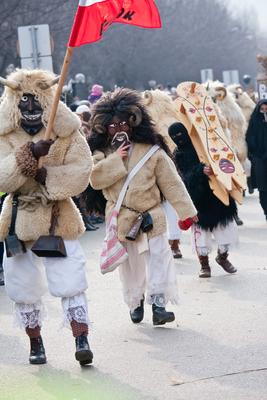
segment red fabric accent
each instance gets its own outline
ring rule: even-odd
[[[28,327],[26,328],[26,332],[30,339],[31,337],[31,339],[38,338],[41,334],[41,330],[40,326],[38,326],[32,329]]]
[[[161,28],[161,19],[156,5],[153,0],[111,0],[99,1],[89,2],[89,5],[84,5],[87,1],[80,0],[80,4],[77,11],[68,45],[70,47],[76,47],[100,40],[103,32],[107,30],[112,23],[121,23],[133,25],[145,28]]]
[[[183,221],[181,220],[179,220],[178,224],[181,230],[187,230],[192,226],[193,222],[194,221],[190,218],[187,219]]]
[[[74,337],[77,337],[81,335],[88,335],[88,325],[83,323],[78,323],[77,321],[73,320],[72,320],[70,324],[71,326],[72,332]]]

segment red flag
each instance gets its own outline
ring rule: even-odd
[[[70,47],[76,47],[97,41],[101,39],[103,31],[107,30],[112,23],[116,22],[134,25],[145,28],[161,28],[161,23],[160,16],[154,0],[79,0],[79,4],[68,45]]]

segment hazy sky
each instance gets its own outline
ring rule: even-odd
[[[235,9],[236,12],[239,7],[240,10],[248,8],[250,9],[254,9],[257,13],[259,18],[260,26],[265,30],[267,30],[267,0],[228,0],[231,7]]]

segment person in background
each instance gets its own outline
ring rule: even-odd
[[[81,130],[85,137],[87,142],[90,136],[90,132],[91,132],[89,123],[91,115],[90,108],[86,105],[81,105],[75,110],[76,114],[78,115],[82,122]]]
[[[89,185],[85,191],[80,195],[75,197],[74,200],[81,213],[86,229],[86,231],[95,231],[99,228],[94,224],[100,224],[104,222],[104,218],[98,215],[92,210],[92,204],[94,207],[96,203],[95,198],[95,193],[93,197],[91,196],[92,192],[96,192],[90,185]],[[78,115],[82,122],[81,131],[85,137],[87,141],[89,146],[89,140],[91,133],[90,125],[89,122],[91,117],[91,113],[90,109],[87,105],[83,104],[78,106],[75,113]],[[88,198],[90,198],[88,203]]]
[[[88,99],[91,105],[92,104],[93,104],[102,97],[103,93],[103,86],[96,84],[94,85],[93,85],[89,96]]]
[[[193,244],[199,259],[201,267],[199,274],[199,278],[209,278],[211,275],[211,269],[209,263],[209,254],[211,250],[211,240],[213,235],[218,246],[218,251],[216,261],[227,273],[232,274],[238,271],[228,260],[228,253],[231,246],[236,243],[238,238],[237,229],[234,221],[237,211],[236,203],[231,197],[229,206],[224,205],[213,193],[209,184],[209,176],[213,174],[211,167],[207,166],[200,162],[189,135],[184,125],[180,123],[174,123],[169,128],[169,134],[177,146],[174,155],[176,166],[184,182],[198,212],[199,221],[192,226],[192,234]]]
[[[0,286],[4,286],[4,280],[3,267],[3,263],[4,247],[4,243],[2,242],[0,242]],[[2,192],[0,192],[0,214],[1,212],[4,199],[6,196],[6,194]]]
[[[178,221],[179,219],[177,214],[175,210],[168,201],[164,201],[163,205],[166,215],[168,231],[168,237],[174,260],[175,259],[180,259],[182,258],[182,254],[180,249],[181,231],[178,225]]]
[[[251,182],[252,188],[257,188],[259,191],[259,197],[261,206],[265,215],[267,221],[267,100],[261,100],[256,106],[250,120],[246,135],[246,139],[248,147],[248,155],[252,165],[251,172]]]

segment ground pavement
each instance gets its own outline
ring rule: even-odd
[[[44,323],[43,335],[49,364],[42,366],[28,366],[28,341],[24,334],[12,325],[12,306],[5,294],[4,289],[0,288],[0,400],[159,400],[263,400],[267,398],[267,346],[266,342],[267,322],[267,225],[263,218],[256,194],[247,198],[239,213],[246,224],[240,228],[240,246],[231,253],[231,260],[239,268],[235,276],[226,275],[214,261],[215,251],[211,259],[213,278],[206,280],[197,279],[198,264],[191,250],[189,233],[184,234],[182,249],[185,259],[175,262],[179,284],[180,302],[179,307],[169,306],[176,314],[176,321],[165,327],[154,328],[151,323],[151,309],[147,305],[144,322],[136,327],[130,322],[127,307],[123,304],[118,272],[102,277],[97,264],[104,230],[86,233],[81,241],[88,259],[88,275],[90,283],[90,300],[89,304],[92,326],[90,340],[95,356],[94,366],[81,369],[74,359],[74,342],[68,330],[60,331],[61,315],[60,301],[47,295],[45,301],[50,319]]]

